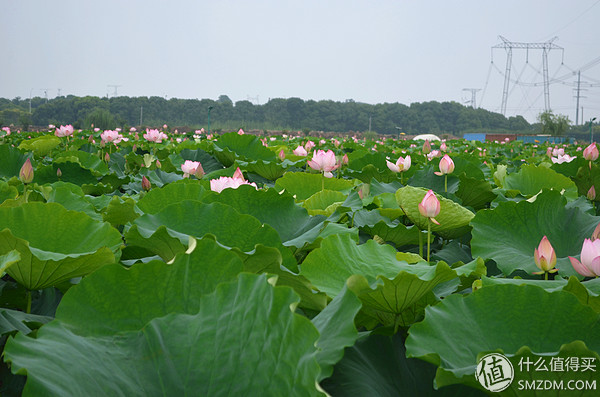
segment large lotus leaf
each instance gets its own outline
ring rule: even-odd
[[[354,181],[350,180],[334,178],[325,178],[320,174],[313,174],[301,172],[289,172],[275,182],[275,187],[278,191],[285,190],[292,195],[299,201],[302,201],[308,198],[314,194],[322,190],[323,184],[325,189],[339,191],[347,193],[355,185]]]
[[[137,203],[138,208],[143,212],[149,214],[154,214],[159,212],[167,206],[185,200],[201,200],[207,190],[196,180],[185,179],[180,181],[168,184],[162,187],[152,189],[143,196]]]
[[[82,167],[78,162],[66,161],[61,163],[54,163],[48,166],[38,167],[34,174],[34,182],[39,184],[54,183],[59,181],[68,182],[81,186],[85,184],[94,185],[98,182],[98,178],[92,174],[90,170]],[[60,179],[57,174],[58,169],[62,170]]]
[[[431,222],[431,230],[438,233],[447,239],[456,238],[468,232],[470,228],[469,223],[475,215],[472,212],[453,201],[440,196],[436,196],[440,202],[440,214],[434,218],[439,222],[439,226]],[[419,211],[418,206],[427,192],[427,189],[406,186],[396,191],[396,200],[409,219],[422,230],[427,230],[429,219],[421,215]]]
[[[581,212],[578,208],[566,207],[566,199],[556,191],[543,191],[532,204],[528,201],[514,202],[502,202],[494,210],[480,210],[470,224],[473,226],[471,246],[472,255],[493,259],[504,274],[509,275],[518,268],[530,274],[539,270],[534,263],[533,254],[545,234],[554,248],[558,259],[556,267],[561,275],[577,275],[567,256],[579,256],[584,238],[589,238],[599,222],[600,218]]]
[[[573,294],[562,291],[549,293],[541,288],[529,285],[492,285],[478,290],[467,296],[463,296],[455,294],[445,298],[442,302],[425,310],[425,319],[411,327],[406,342],[407,356],[420,358],[439,366],[436,382],[438,387],[454,383],[473,383],[478,353],[499,350],[507,354],[515,354],[522,346],[527,346],[534,352],[538,354],[557,352],[563,344],[581,340],[592,350],[598,351],[600,344],[597,335],[600,330],[600,316],[589,307],[581,304]]]
[[[275,160],[270,161],[256,160],[244,164],[247,171],[257,174],[266,179],[273,181],[277,179],[283,175],[292,163],[290,162],[286,163],[282,163],[274,161]]]
[[[373,203],[379,207],[378,210],[382,215],[391,219],[395,219],[405,214],[404,213],[398,204],[395,198],[395,189],[393,193],[388,192],[382,193],[378,195],[373,197]],[[372,185],[371,187],[371,194],[373,194]]]
[[[359,335],[354,324],[354,319],[361,307],[361,303],[354,293],[344,287],[341,293],[336,296],[319,314],[312,319],[312,322],[321,334],[316,346],[320,349],[317,355],[317,360],[321,368],[321,374],[320,379],[328,377],[332,374],[334,365],[341,359],[344,354],[344,348],[353,345]]]
[[[464,206],[472,207],[477,210],[487,207],[497,196],[496,194],[492,192],[492,185],[487,181],[469,177],[462,173],[459,177],[460,182],[458,190],[456,192],[456,196],[460,198]]]
[[[214,154],[217,159],[227,167],[232,165],[236,158],[240,157],[243,159],[253,160],[276,161],[276,154],[264,146],[256,136],[247,134],[241,135],[232,132],[222,135],[214,145]]]
[[[20,143],[19,148],[26,151],[31,151],[37,156],[45,156],[49,154],[52,150],[59,146],[61,142],[60,138],[53,135],[44,135],[32,139],[24,140]]]
[[[346,194],[338,191],[328,190],[327,189],[318,192],[306,199],[302,205],[307,210],[310,215],[321,215],[328,216],[332,215],[335,211],[347,198]]]
[[[78,335],[111,335],[121,331],[140,330],[151,320],[174,312],[192,314],[198,313],[201,296],[212,292],[219,283],[233,280],[242,270],[243,265],[241,259],[231,251],[219,246],[213,239],[203,239],[198,241],[191,254],[183,253],[175,257],[174,262],[168,265],[161,261],[154,261],[136,264],[128,269],[116,264],[106,266],[85,278],[65,295],[56,313],[56,318]]]
[[[295,203],[294,198],[287,193],[279,194],[275,189],[257,190],[250,186],[243,185],[236,189],[225,189],[218,194],[214,193],[207,193],[201,200],[208,203],[215,202],[220,202],[234,208],[240,213],[252,215],[260,221],[273,227],[278,233],[284,245],[300,247],[306,243],[314,241],[323,226],[325,217],[319,216],[309,216],[306,210]]]
[[[446,188],[445,181],[445,176],[439,176],[434,173],[438,170],[430,165],[426,165],[425,167],[417,171],[410,180],[410,186],[421,187],[433,190],[438,193],[444,193]],[[455,173],[447,175],[447,192],[454,193],[457,191],[459,184],[458,174],[455,171]]]
[[[136,201],[129,197],[112,196],[111,200],[102,215],[104,221],[108,222],[112,225],[116,227],[120,225],[124,225],[136,219],[139,215],[135,210]]]
[[[6,182],[2,181],[0,181],[0,204],[7,200],[15,199],[18,195],[18,191],[15,186],[10,185]]]
[[[0,255],[0,277],[4,275],[6,271],[7,268],[21,260],[21,256],[18,250],[12,250],[2,255]]]
[[[89,169],[94,171],[100,174],[104,175],[108,174],[109,170],[107,164],[101,158],[94,154],[93,154],[79,150],[77,151],[64,151],[59,153],[54,157],[53,161],[59,163],[63,162],[67,160],[79,163],[83,168]]]
[[[367,164],[359,171],[353,171],[351,170],[345,174],[362,181],[362,182],[367,183],[373,179],[385,183],[389,183],[397,180],[397,175],[386,167],[380,171],[375,165],[371,164]],[[359,161],[363,159],[361,158]]]
[[[221,244],[230,247],[235,247],[245,252],[253,251],[256,244],[261,244],[279,249],[283,258],[283,264],[291,270],[296,270],[296,262],[290,250],[282,245],[279,236],[275,230],[268,225],[264,225],[254,217],[246,214],[241,214],[231,207],[217,202],[208,204],[192,200],[185,200],[165,207],[157,214],[145,214],[135,220],[133,225],[126,235],[128,243],[148,248],[165,259],[171,259],[170,252],[163,252],[157,244],[178,245],[174,240],[178,240],[183,244],[187,244],[189,236],[201,238],[208,233],[213,234]],[[175,254],[180,251],[175,250]]]
[[[83,212],[95,220],[101,221],[102,219],[101,215],[95,211],[94,207],[84,196],[83,192],[79,186],[63,182],[57,182],[53,184],[51,193],[48,197],[47,202],[53,202],[58,203],[65,207],[66,209]]]
[[[402,336],[398,333],[393,336],[371,333],[360,338],[355,345],[346,349],[343,358],[335,367],[333,376],[321,382],[323,389],[333,396],[362,396],[385,397],[412,396],[453,397],[458,396],[465,397],[486,396],[481,391],[461,385],[452,385],[437,390],[432,386],[436,370],[435,366],[419,359],[407,358]]]
[[[61,204],[32,202],[13,208],[0,208],[0,255],[16,248],[22,259],[7,270],[11,277],[30,290],[45,288],[71,278],[85,275],[104,265],[114,262],[122,244],[120,233],[107,223],[99,222],[80,212],[66,210]]]
[[[23,396],[51,395],[56,396],[78,395],[93,396],[235,395],[294,396],[322,395],[315,386],[320,372],[316,359],[318,332],[308,319],[292,312],[299,299],[291,288],[270,286],[265,276],[240,274],[237,281],[219,285],[214,293],[202,296],[197,315],[174,313],[150,321],[142,330],[125,332],[107,336],[82,336],[69,331],[59,319],[43,327],[35,339],[20,335],[8,341],[4,354],[14,373],[28,375]]]
[[[322,240],[320,247],[314,250],[307,256],[302,264],[300,273],[306,277],[316,287],[331,297],[335,297],[344,287],[348,278],[355,274],[364,276],[369,284],[374,283],[379,275],[392,279],[409,265],[405,262],[401,262],[396,259],[396,250],[388,245],[380,245],[370,239],[364,244],[358,246],[349,234],[343,235],[332,235]]]
[[[26,154],[10,145],[4,144],[0,146],[0,178],[3,177],[9,179],[14,176],[18,177],[21,168],[27,159],[31,157],[31,154]]]
[[[419,230],[416,226],[406,226],[402,223],[397,221],[394,222],[383,216],[376,210],[360,210],[353,215],[353,224],[372,236],[378,236],[384,241],[388,241],[394,243],[396,247],[419,244],[419,234],[422,234],[423,241],[427,241],[427,232]],[[394,203],[396,202],[394,198]]]
[[[5,336],[3,335],[19,332],[24,334],[28,334],[42,325],[53,320],[53,317],[25,313],[20,311],[2,308],[0,310],[0,335]]]
[[[570,199],[576,199],[578,196],[577,188],[574,182],[566,176],[562,175],[551,169],[543,166],[527,165],[523,165],[517,173],[508,175],[504,181],[504,188],[508,190],[518,190],[525,196],[530,197],[536,195],[543,189],[551,189],[560,192],[564,189],[564,196]]]
[[[435,267],[425,262],[421,262],[416,264],[408,265],[393,278],[378,276],[376,282],[370,284],[364,276],[354,275],[349,278],[347,283],[350,289],[356,293],[363,303],[364,307],[369,314],[376,318],[385,326],[392,326],[396,328],[400,325],[405,326],[411,324],[420,314],[420,309],[432,300],[433,291],[438,285],[456,278],[458,274],[446,264],[440,261]]]

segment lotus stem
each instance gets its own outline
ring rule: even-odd
[[[401,178],[401,184],[404,185],[403,174],[405,173],[401,172],[400,174]]]
[[[430,243],[431,225],[431,221],[432,220],[428,219],[427,244],[427,262],[431,261],[430,260]]]
[[[322,174],[322,192],[324,189],[325,179],[324,172]]]
[[[423,248],[422,233],[420,229],[419,232],[419,254],[422,259],[423,256]]]
[[[449,175],[445,174],[445,192],[446,194],[448,190],[447,187],[447,182],[448,176]]]
[[[26,313],[29,314],[31,313],[32,298],[32,294],[31,290],[27,289],[26,292],[26,301],[27,299]]]
[[[544,278],[547,282],[548,278],[548,273],[550,272],[544,272]]]

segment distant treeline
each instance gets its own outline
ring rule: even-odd
[[[427,133],[460,135],[465,132],[510,132],[527,134],[534,132],[534,127],[521,116],[507,118],[500,114],[481,109],[474,109],[455,102],[434,102],[413,103],[408,106],[400,103],[367,104],[349,100],[342,102],[327,100],[316,101],[297,98],[279,99],[270,99],[267,103],[260,105],[244,100],[233,103],[227,95],[221,95],[217,100],[205,99],[185,99],[154,97],[91,97],[62,96],[49,100],[38,97],[27,99],[16,98],[12,100],[0,98],[0,125],[17,125],[22,127],[72,124],[77,128],[88,128],[92,125],[104,129],[127,126],[160,126],[164,125],[195,128],[207,127],[210,108],[211,130],[257,129],[262,130],[294,130],[336,132],[364,132],[370,129],[381,134],[396,134],[403,132],[408,135]]]

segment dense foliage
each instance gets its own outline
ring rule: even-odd
[[[191,136],[160,131],[75,130],[65,127],[29,134],[0,129],[0,327],[1,341],[0,394],[29,396],[316,395],[420,396],[424,395],[479,396],[485,392],[475,375],[478,359],[488,352],[503,352],[517,369],[519,362],[569,358],[581,362],[600,361],[600,266],[598,202],[600,179],[597,148],[568,145],[557,147],[519,142],[484,143],[459,140],[432,143],[397,139],[364,140],[354,137],[323,139],[288,134],[262,138],[239,131],[218,135],[197,131]],[[518,388],[518,379],[598,381],[598,371],[579,370],[567,373],[520,371],[504,395],[533,395]],[[591,268],[585,276],[573,267],[576,260]],[[559,395],[589,395],[577,390]]]
[[[297,98],[280,99],[275,98],[260,106],[246,100],[233,103],[225,94],[217,100],[203,99],[165,99],[161,97],[60,97],[47,101],[38,97],[31,99],[32,114],[29,114],[29,99],[0,99],[0,121],[5,124],[46,126],[50,124],[73,124],[79,128],[89,128],[91,124],[102,129],[129,126],[149,125],[202,126],[206,128],[208,120],[208,108],[212,106],[211,119],[214,129],[250,129],[328,131],[338,132],[365,131],[369,129],[369,119],[371,119],[371,129],[381,134],[397,134],[400,130],[407,134],[433,133],[459,135],[466,131],[507,131],[515,133],[530,133],[534,130],[522,116],[507,117],[482,109],[473,109],[454,102],[435,102],[413,103],[408,106],[400,103],[368,104],[349,100],[344,102],[304,100]]]

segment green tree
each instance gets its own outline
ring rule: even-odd
[[[538,119],[541,125],[543,134],[547,134],[553,136],[562,136],[569,127],[570,125],[570,121],[568,117],[564,115],[556,115],[551,111],[546,111],[539,114]]]

